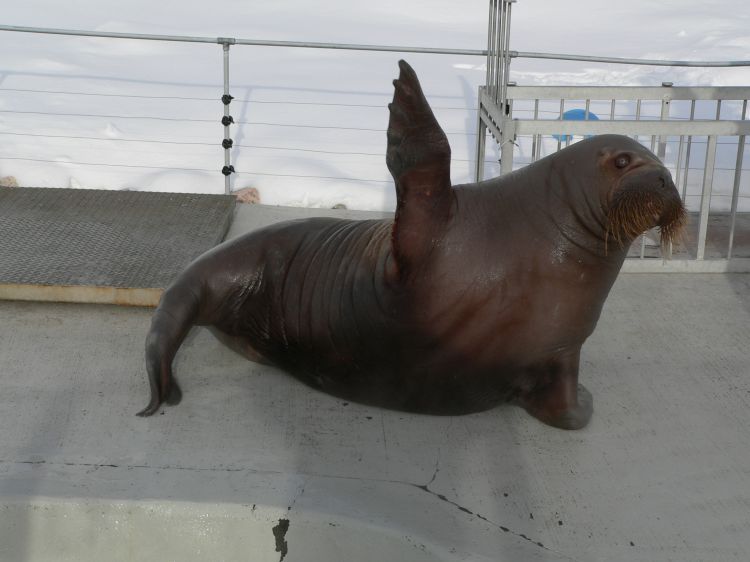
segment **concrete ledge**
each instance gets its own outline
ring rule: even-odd
[[[79,303],[92,304],[111,304],[127,306],[135,306],[156,307],[163,292],[162,288],[129,288],[85,286],[62,286],[19,284],[0,284],[0,300],[8,300],[46,302]]]
[[[223,240],[231,221],[235,206],[235,197],[223,195],[214,195],[77,189],[26,188],[0,188],[0,298],[10,299],[142,305],[155,305],[153,289],[162,289],[194,259]]]

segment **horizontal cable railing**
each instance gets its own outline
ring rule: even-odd
[[[298,48],[308,48],[386,52],[436,54],[478,56],[487,56],[488,51],[484,49],[468,49],[420,47],[314,42],[285,41],[223,37],[194,37],[186,36],[93,31],[21,26],[0,25],[1,31],[88,37],[178,42]],[[548,53],[517,51],[509,51],[510,58],[525,58],[636,65],[707,67],[733,67],[750,66],[750,60],[720,61],[701,61],[663,60]]]
[[[437,55],[487,56],[487,49],[430,48],[432,47],[286,41],[224,37],[209,37],[75,30],[5,25],[0,25],[0,31],[91,38],[179,42],[223,45],[224,51],[225,81],[225,99],[228,94],[228,47],[238,45],[268,47],[328,49],[379,52],[418,53]],[[383,156],[376,152],[333,150],[242,142],[233,143],[229,135],[229,126],[236,125],[276,128],[280,127],[322,130],[382,133],[384,128],[333,124],[287,123],[270,120],[226,119],[223,147],[225,152],[225,190],[230,191],[229,175],[238,173],[230,163],[230,151],[233,147],[275,151],[369,157]],[[536,58],[621,64],[680,66],[729,67],[750,66],[750,61],[694,61],[652,60],[567,54],[554,54],[518,51],[509,51],[509,58]],[[125,115],[110,113],[43,111],[3,108],[0,112],[5,115],[75,117],[126,120],[155,120],[176,123],[214,123],[215,119],[204,119],[200,117],[175,117],[152,115]],[[78,134],[65,135],[58,132],[46,135],[40,132],[26,133],[1,131],[2,134],[20,137],[76,140],[80,142],[105,142],[148,143],[181,146],[215,146],[214,143],[186,140],[176,141],[157,139],[127,138],[104,138]],[[78,92],[61,89],[49,90],[3,87],[0,92],[31,94],[169,100],[215,101],[215,98],[195,96],[170,96],[117,93]],[[229,117],[227,104],[268,104],[285,105],[382,108],[385,104],[347,103],[315,101],[256,100],[230,97],[225,100],[225,118]],[[27,158],[26,161],[65,163],[83,166],[101,166],[188,171],[211,171],[208,167],[187,166],[183,167],[139,165],[134,163],[88,162],[83,158],[59,159]],[[287,174],[287,176],[386,183],[388,181],[350,177]],[[472,103],[461,107],[434,105],[435,110],[476,111]],[[476,130],[447,130],[449,135],[478,137]],[[21,155],[0,154],[0,160],[24,160]],[[286,176],[281,174],[244,171],[245,175]],[[496,162],[496,158],[482,159],[485,164]],[[453,158],[457,162],[470,162],[464,158]],[[516,92],[523,94],[522,86]],[[704,141],[695,140],[696,145]]]

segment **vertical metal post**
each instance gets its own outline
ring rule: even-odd
[[[559,120],[562,121],[563,119],[565,103],[565,99],[563,98],[560,102]],[[562,144],[562,140],[563,136],[564,135],[560,134],[557,139],[557,151],[559,152],[561,150]],[[569,137],[567,134],[565,137],[567,140]]]
[[[696,255],[697,260],[704,260],[711,195],[717,144],[717,135],[709,135],[704,172],[703,186],[701,200],[698,243]]]
[[[475,171],[475,181],[479,182],[483,180],[486,137],[486,126],[483,119],[482,91],[480,87],[478,99],[478,111],[477,134],[476,150]]]
[[[498,88],[500,93],[498,102],[500,107],[502,122],[501,127],[501,174],[506,174],[512,172],[513,168],[515,133],[515,128],[512,124],[510,107],[507,97],[507,89],[509,78],[509,70],[510,60],[509,51],[511,7],[516,0],[501,0],[501,12],[502,16],[501,27],[501,33],[499,41],[500,55],[500,68]]]
[[[532,162],[536,162],[539,157],[540,145],[540,134],[534,134],[532,137]],[[533,118],[535,121],[538,120],[539,112],[539,99],[535,99],[534,104],[534,109]]]
[[[685,172],[683,180],[682,198],[683,202],[687,205],[686,197],[687,197],[688,176],[689,172],[690,159],[692,142],[692,135],[688,135],[685,162]],[[696,100],[692,100],[689,120],[693,122],[695,114]]]
[[[744,148],[746,136],[741,134],[738,139],[738,147],[732,196],[730,216],[730,226],[727,259],[731,259],[732,255],[738,202],[739,191],[744,153]],[[741,115],[743,121],[745,118],[748,100],[744,100]]]
[[[681,174],[683,154],[683,149],[685,142],[685,136],[680,134],[677,155],[677,161],[675,165],[675,185],[679,187],[681,183]],[[683,198],[683,204],[684,202],[684,196]]]
[[[670,110],[671,95],[666,94],[662,98],[660,121],[669,120]],[[666,146],[667,136],[659,136],[657,156],[663,161],[664,161],[666,154]],[[671,88],[674,84],[671,82],[663,82],[662,86],[666,88]]]
[[[507,87],[509,80],[510,52],[509,54],[510,40],[510,30],[511,14],[512,4],[517,0],[503,0],[503,5],[504,9],[503,16],[504,24],[503,28],[504,32],[502,50],[503,58],[502,62],[503,66],[501,90],[501,100],[503,104],[503,115],[509,115],[509,110],[507,103]]]
[[[224,188],[227,195],[231,193],[231,181],[230,177],[234,170],[231,164],[231,152],[232,142],[230,130],[230,126],[233,120],[230,114],[229,104],[232,100],[229,91],[229,56],[230,42],[223,42],[223,71],[224,93],[222,100],[224,104],[224,117],[221,122],[224,126],[224,138],[222,145],[224,148],[224,168],[221,170],[224,175]]]
[[[636,103],[636,109],[635,120],[640,121],[642,100],[638,99]],[[634,135],[634,140],[638,141],[639,137],[639,135]]]
[[[506,20],[504,10],[504,0],[497,0],[497,14],[498,20],[496,25],[495,50],[495,55],[493,73],[493,98],[497,105],[501,102],[501,90],[500,85],[504,78],[501,73],[503,68],[502,63],[503,53],[502,51],[504,27]]]
[[[487,57],[486,82],[487,95],[492,99],[496,99],[496,95],[493,91],[495,64],[495,58],[497,54],[496,49],[497,25],[497,4],[498,0],[490,0],[489,5],[489,20]]]
[[[487,53],[486,64],[486,75],[484,91],[489,99],[494,99],[494,95],[492,91],[492,85],[494,81],[494,74],[496,50],[496,40],[497,8],[498,0],[489,0]],[[486,133],[487,129],[484,120],[484,114],[482,98],[482,89],[480,86],[478,97],[477,140],[476,144],[475,181],[478,182],[483,180],[484,172],[484,162],[486,142]]]
[[[501,132],[501,174],[504,175],[513,171],[514,146],[515,140],[515,125],[513,120],[509,119],[505,119],[503,122],[503,126]]]
[[[684,139],[684,135],[680,135],[679,140],[677,157],[677,161],[675,167],[675,185],[679,186],[681,178],[681,170],[683,154]]]

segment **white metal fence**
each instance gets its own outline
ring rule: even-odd
[[[509,50],[510,10],[514,0],[491,0],[487,64],[487,83],[479,92],[478,136],[475,175],[479,181],[485,172],[485,130],[489,132],[500,147],[500,172],[506,173],[530,163],[588,135],[615,133],[631,136],[655,152],[672,172],[691,218],[683,244],[675,248],[671,261],[664,260],[654,234],[646,233],[631,248],[624,270],[645,272],[680,271],[750,271],[750,174],[743,175],[750,123],[747,109],[750,87],[676,87],[668,82],[656,87],[520,86],[508,81],[510,60],[523,55]],[[748,66],[748,60],[707,63],[682,61],[638,61],[644,63],[701,66]],[[599,62],[626,62],[601,58]]]
[[[231,150],[235,145],[231,135],[232,126],[243,123],[235,120],[230,111],[230,105],[235,98],[230,94],[230,48],[236,46],[275,47],[379,52],[414,53],[441,55],[484,56],[487,51],[481,50],[407,46],[328,43],[266,40],[228,37],[205,37],[107,32],[0,25],[0,32],[10,32],[48,35],[113,39],[124,39],[142,41],[220,45],[223,50],[222,68],[223,88],[221,95],[215,97],[223,103],[223,113],[219,120],[224,128],[224,137],[220,143],[224,150],[223,166],[217,167],[224,176],[225,193],[231,193],[231,176],[236,173]],[[106,115],[79,115],[79,117],[109,117]],[[204,169],[195,171],[209,171]]]

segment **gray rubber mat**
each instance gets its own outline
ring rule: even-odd
[[[215,195],[74,189],[22,188],[0,188],[0,284],[74,285],[135,288],[163,288],[193,259],[222,240],[231,222],[235,203],[233,196]]]

